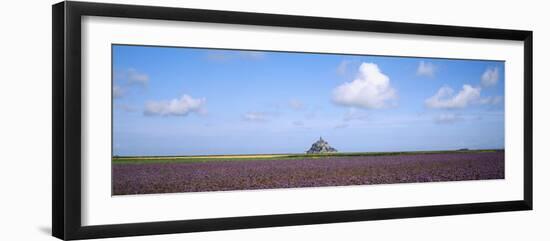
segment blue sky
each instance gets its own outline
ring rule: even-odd
[[[397,151],[504,148],[504,61],[489,61],[396,57],[225,50],[113,45],[113,155],[192,155],[282,153],[303,153],[321,136],[340,152]]]

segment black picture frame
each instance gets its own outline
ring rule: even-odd
[[[511,211],[532,210],[533,201],[532,174],[533,169],[532,152],[532,136],[533,98],[532,75],[533,35],[530,31],[435,25],[301,16],[190,9],[82,2],[69,2],[59,2],[52,6],[52,22],[53,26],[52,41],[53,116],[52,185],[52,235],[64,240],[176,233],[299,225],[436,216]],[[81,20],[82,16],[98,16],[143,19],[149,19],[270,26],[293,27],[301,28],[423,35],[524,41],[524,174],[523,199],[507,201],[393,208],[288,214],[155,222],[141,222],[136,219],[136,223],[90,226],[81,226],[81,140],[82,136],[81,129]]]

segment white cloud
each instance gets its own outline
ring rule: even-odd
[[[481,92],[481,88],[478,87],[476,88],[466,84],[467,85],[463,85],[462,90],[458,94],[454,95],[454,90],[449,87],[444,87],[440,88],[436,94],[425,101],[426,106],[430,108],[455,109],[464,108],[471,104],[478,102],[480,98]]]
[[[390,102],[397,98],[396,90],[391,86],[389,77],[382,73],[376,64],[372,63],[362,63],[359,68],[359,72],[355,80],[343,84],[334,89],[332,99],[334,103],[341,105],[371,109],[383,108],[393,104]]]
[[[313,119],[317,117],[317,112],[313,111],[310,112],[305,114],[304,117],[307,119]]]
[[[304,126],[304,123],[301,121],[293,121],[292,124],[296,126]]]
[[[266,52],[256,51],[236,51],[226,50],[228,51],[222,50],[212,50],[207,52],[206,57],[209,60],[219,62],[224,62],[238,60],[261,60],[265,58],[266,56]]]
[[[434,64],[428,62],[420,61],[418,66],[417,68],[417,72],[416,74],[420,76],[424,76],[433,77],[435,74],[436,68]]]
[[[253,60],[259,60],[264,58],[266,54],[264,53],[266,52],[254,51],[241,51],[240,53],[242,57]]]
[[[502,96],[492,96],[484,98],[483,98],[479,100],[479,103],[482,104],[489,104],[496,105],[501,103],[503,99]]]
[[[354,108],[350,108],[350,109],[344,116],[343,120],[347,122],[350,121],[358,120],[359,121],[364,121],[368,120],[368,116],[366,112],[365,114],[365,111],[361,111]]]
[[[345,60],[341,61],[336,70],[339,75],[343,75],[347,74],[349,67],[352,63],[353,62],[348,60]]]
[[[441,114],[435,117],[434,121],[438,124],[449,124],[457,122],[463,120],[463,118],[456,114],[452,113],[443,113],[445,114]]]
[[[133,106],[126,104],[118,104],[114,106],[116,107],[114,108],[122,110],[126,112],[134,112],[138,110],[138,109]]]
[[[114,83],[112,87],[113,98],[117,99],[123,97],[128,93],[133,91],[133,86],[137,86],[135,85],[146,87],[149,81],[149,76],[134,69],[130,68],[125,70],[119,71],[115,71],[114,79]]]
[[[199,113],[205,113],[204,104],[205,106],[206,100],[203,98],[199,99],[195,99],[188,95],[182,95],[184,96],[167,101],[150,101],[146,103],[145,108],[144,114],[149,115],[175,116],[185,116],[192,112]]]
[[[489,68],[485,70],[481,77],[481,82],[482,86],[487,87],[496,85],[498,81],[499,77],[499,72],[497,67],[493,67],[495,68]]]
[[[255,122],[264,122],[268,121],[268,114],[267,114],[263,112],[248,112],[243,115],[243,119],[246,121]]]
[[[206,54],[206,58],[211,61],[222,62],[223,62],[227,61],[231,59],[231,56],[228,54],[224,52],[221,52],[213,50],[214,51],[208,51]]]
[[[113,85],[112,91],[113,97],[114,99],[123,97],[124,93],[124,91],[121,87],[117,85]]]
[[[304,105],[301,101],[294,99],[293,99],[289,101],[288,104],[289,107],[294,110],[302,110],[304,109]]]
[[[138,70],[132,69],[128,69],[125,76],[126,80],[129,84],[139,84],[144,86],[148,84],[149,80],[149,76],[148,75],[137,71]]]
[[[345,123],[340,123],[342,124],[338,124],[334,126],[334,129],[343,129],[349,127],[349,124]]]

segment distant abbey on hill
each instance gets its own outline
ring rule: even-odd
[[[330,153],[337,152],[337,150],[329,145],[328,142],[327,142],[320,137],[320,139],[314,143],[312,145],[310,149],[306,152],[307,154],[324,153]]]

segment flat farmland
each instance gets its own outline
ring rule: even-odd
[[[190,192],[266,189],[358,185],[454,181],[504,179],[504,150],[484,150],[482,151],[447,151],[423,152],[365,153],[316,154],[310,155],[296,154],[250,155],[156,157],[112,157],[112,195],[119,195]]]

